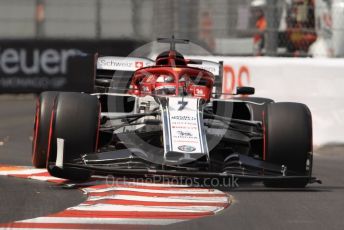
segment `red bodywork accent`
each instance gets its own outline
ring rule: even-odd
[[[158,90],[164,88],[171,88],[175,89],[174,93],[168,95],[175,96],[182,95],[183,93],[187,95],[198,98],[202,98],[208,101],[211,97],[212,88],[214,83],[214,77],[211,73],[207,71],[202,69],[189,67],[185,66],[181,67],[161,66],[156,66],[152,67],[148,67],[140,69],[135,72],[130,84],[130,89],[128,93],[133,94],[139,96],[144,96],[154,94]],[[174,80],[167,82],[159,80],[162,78],[167,78],[169,77]]]
[[[215,77],[212,73],[202,69],[187,66],[190,61],[185,59],[174,50],[170,50],[167,55],[163,55],[163,53],[156,58],[156,66],[147,67],[139,69],[133,75],[128,93],[139,96],[154,95],[158,95],[165,90],[166,90],[164,95],[175,96],[186,96],[186,95],[198,98],[202,98],[209,102],[210,99]],[[160,80],[165,78],[170,80]]]

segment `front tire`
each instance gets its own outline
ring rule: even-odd
[[[266,161],[281,165],[285,165],[287,169],[296,172],[301,175],[308,175],[310,170],[307,165],[308,155],[312,153],[312,120],[310,111],[306,105],[298,103],[276,103],[268,104],[264,116],[264,128],[265,132],[264,137],[265,145],[265,149],[263,157]],[[299,180],[297,181],[290,181],[282,182],[268,181],[264,183],[267,187],[305,187],[309,180]]]
[[[77,160],[81,159],[81,154],[92,153],[97,150],[100,121],[100,104],[97,97],[86,94],[67,92],[63,93],[60,93],[56,99],[56,105],[55,105],[50,128],[51,131],[48,170],[52,176],[58,177],[71,180],[87,180],[91,175],[90,171],[81,169],[66,167],[60,168],[55,166],[57,154],[57,138],[65,139],[64,140],[63,163],[73,163]]]
[[[37,100],[36,111],[35,117],[34,132],[32,144],[32,163],[34,167],[39,168],[46,168],[48,146],[49,132],[50,120],[54,104],[55,99],[59,92],[49,91],[48,92],[44,92],[40,94]]]

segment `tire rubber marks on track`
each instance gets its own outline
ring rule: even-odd
[[[95,177],[90,181],[77,184],[68,184],[65,180],[53,177],[51,177],[45,169],[35,169],[27,167],[15,166],[0,166],[0,175],[4,175],[50,182],[59,183],[64,186],[76,187],[82,189],[88,196],[86,201],[76,206],[67,209],[61,212],[42,217],[18,221],[5,224],[0,224],[0,228],[5,227],[15,229],[59,229],[63,228],[74,229],[92,229],[135,228],[152,225],[166,225],[179,222],[213,215],[229,206],[232,200],[229,195],[216,189],[198,188],[192,188],[185,185],[180,185],[136,182],[128,181],[118,181],[113,185],[106,185],[106,179],[103,177]]]

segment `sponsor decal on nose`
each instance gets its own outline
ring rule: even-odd
[[[196,150],[196,148],[191,146],[185,145],[181,145],[183,146],[178,146],[178,149],[184,152],[192,152]]]

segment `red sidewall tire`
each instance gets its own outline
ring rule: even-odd
[[[37,100],[34,126],[32,146],[32,163],[34,167],[39,168],[46,168],[47,155],[48,151],[49,129],[50,125],[51,112],[53,108],[55,99],[59,92],[50,91],[52,92],[44,92],[40,94]]]
[[[97,97],[86,94],[70,92],[63,92],[58,95],[51,116],[49,132],[49,147],[47,168],[50,174],[53,176],[71,180],[87,180],[92,174],[87,170],[66,167],[60,168],[56,167],[55,164],[57,156],[57,138],[64,139],[63,162],[66,163],[72,163],[76,160],[79,160],[82,154],[93,153],[97,150],[99,136],[100,116],[101,111],[100,104]]]

